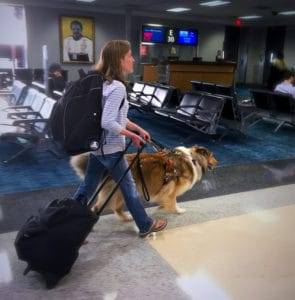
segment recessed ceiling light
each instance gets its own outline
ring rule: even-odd
[[[191,9],[190,8],[179,7],[175,8],[168,9],[165,11],[172,12],[179,12],[190,11]]]
[[[218,1],[209,1],[198,3],[202,6],[206,6],[213,7],[218,6],[225,5],[230,3],[230,1],[216,0]]]
[[[288,15],[286,16],[291,15],[295,15],[295,11],[286,11],[282,12],[279,12],[279,15]]]
[[[85,2],[90,3],[95,1],[97,0],[76,0],[79,2]]]
[[[247,20],[254,19],[258,19],[263,17],[261,16],[255,15],[252,15],[248,16],[242,16],[238,18],[240,19]]]
[[[151,23],[147,24],[149,26],[158,27],[162,27],[164,26],[160,24],[156,24]]]

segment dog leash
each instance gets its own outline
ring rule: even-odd
[[[143,196],[144,197],[146,201],[150,201],[150,197],[143,174],[142,169],[140,162],[140,156],[138,156],[137,162],[137,166],[139,174],[140,179],[142,184],[142,188]],[[152,147],[155,151],[163,151],[164,149],[168,149],[168,148],[164,146],[164,145],[152,138],[151,137],[150,141],[147,141]]]
[[[150,139],[149,143],[155,150],[156,151],[161,151],[165,149],[167,149],[169,148],[164,146],[164,145],[157,141],[153,138],[151,138],[151,141]]]
[[[138,155],[137,163],[138,173],[139,171],[139,176],[141,181],[142,189],[143,196],[146,201],[150,201],[150,197],[146,184],[143,174],[142,169],[140,162],[140,155]]]

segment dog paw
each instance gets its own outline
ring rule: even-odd
[[[115,212],[115,213],[121,221],[128,222],[134,221],[133,220],[132,216],[128,213],[119,213]]]
[[[182,214],[186,212],[186,209],[178,207],[176,209],[176,213],[178,214]]]
[[[125,222],[129,222],[133,221],[133,217],[131,215],[127,214],[126,213],[126,217],[125,215],[123,221]]]

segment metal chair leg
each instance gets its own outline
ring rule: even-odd
[[[277,127],[275,128],[274,132],[277,132],[280,128],[280,127],[284,125],[285,121],[281,121]]]
[[[252,127],[264,119],[262,118],[261,118],[257,120],[247,126],[247,128],[248,128]]]
[[[9,163],[24,153],[33,148],[33,146],[27,146],[29,147],[24,147],[24,148],[8,158],[8,159],[2,161],[3,164],[7,164]]]

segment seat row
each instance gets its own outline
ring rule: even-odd
[[[295,127],[295,99],[290,95],[271,91],[267,90],[262,90],[256,89],[251,91],[252,96],[255,106],[255,111],[250,114],[247,118],[249,119],[253,117],[257,119],[249,126],[252,126],[258,122],[262,121],[264,119],[270,119],[278,123],[278,125],[274,131],[277,132],[283,125],[287,124]]]
[[[221,95],[212,94],[208,92],[198,91],[187,92],[176,100],[172,95],[176,95],[176,98],[178,94],[173,87],[147,83],[136,82],[129,94],[129,99],[130,105],[139,108],[143,110],[176,120],[185,123],[189,126],[205,134],[216,134],[217,128],[221,127],[225,128],[227,133],[230,130],[241,131],[241,126],[240,117],[237,111],[233,96]]]
[[[21,149],[16,151],[3,162],[7,163],[13,160],[23,153],[38,145],[40,141],[50,138],[49,126],[51,114],[56,103],[56,101],[35,89],[28,87],[21,105],[10,105],[2,109],[1,112],[2,117],[0,127],[0,139],[20,145]]]

